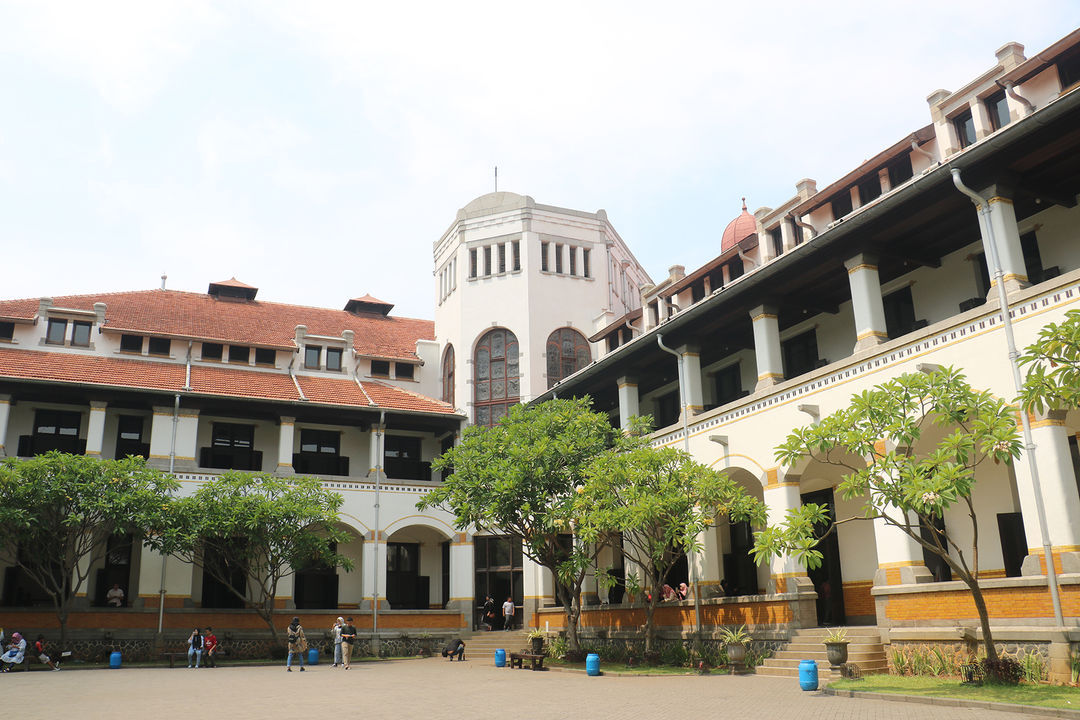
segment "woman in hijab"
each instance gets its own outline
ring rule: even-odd
[[[203,649],[203,637],[197,627],[189,637],[188,662],[188,668],[192,667],[192,657],[194,654],[195,660],[195,666],[196,670],[199,666]]]
[[[291,672],[292,657],[294,653],[298,654],[301,672],[305,671],[304,664],[304,654],[307,649],[307,642],[299,617],[294,617],[287,630],[288,651],[287,658],[287,671]]]

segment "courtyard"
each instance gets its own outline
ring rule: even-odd
[[[829,719],[965,719],[987,714],[985,710],[835,697],[800,691],[796,680],[749,676],[592,677],[567,671],[536,672],[498,668],[486,657],[453,664],[440,658],[355,664],[348,672],[325,665],[287,674],[281,666],[251,666],[204,669],[135,668],[21,673],[3,676],[3,696],[24,706],[35,718],[153,718],[157,720],[205,715],[223,718],[331,717],[355,713],[368,717],[432,718],[437,717],[500,717],[542,720],[566,718],[589,720],[652,718],[656,716]],[[996,711],[989,716],[993,720],[1008,720],[1030,716]]]

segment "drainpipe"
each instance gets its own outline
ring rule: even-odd
[[[916,141],[912,139],[911,146],[913,151],[927,158],[931,165],[937,164],[937,159],[934,154],[920,147]]]
[[[992,264],[991,269],[997,285],[1000,311],[1008,349],[1008,356],[1017,395],[1021,393],[1023,384],[1017,360],[1019,356],[1016,346],[1007,295],[990,217],[989,205],[979,195],[963,184],[959,168],[950,168],[954,185],[976,205],[985,251]],[[1032,438],[1028,413],[1021,408],[1020,413],[1025,451],[1031,476],[1042,544],[1046,561],[1048,583],[1056,621],[1059,627],[1064,626],[1056,569],[1054,565],[1038,468],[1034,455],[1035,445]]]
[[[1026,110],[1026,115],[1029,115],[1035,111],[1035,105],[1030,101],[1017,93],[1014,84],[1010,81],[1004,81],[1001,85],[1005,90],[1007,95],[1021,104]]]
[[[657,342],[660,349],[676,357],[678,372],[683,435],[684,452],[689,456],[688,409],[686,398],[686,388],[683,359],[679,353],[664,344],[662,335],[657,333]],[[695,552],[694,562],[689,563],[694,599],[695,621],[695,632],[700,640],[702,629],[702,615],[700,594],[700,587],[697,570],[697,553]],[[654,593],[660,590],[654,587]]]
[[[295,351],[288,368],[288,372],[301,401],[307,401],[308,399],[304,394],[296,377],[294,371],[294,366],[300,351],[299,346]]]
[[[185,382],[183,390],[190,391],[191,387],[192,352],[193,342],[189,340],[187,350],[186,359]]]
[[[173,474],[175,466],[175,456],[178,421],[178,413],[180,401],[180,393],[175,393],[174,401],[169,458],[169,474]],[[157,633],[160,640],[162,634],[164,605],[166,592],[166,578],[167,556],[162,553],[162,563],[160,577],[158,624]],[[186,385],[190,384],[190,353],[191,345],[189,341],[188,364],[188,378]]]
[[[810,224],[805,222],[793,214],[788,216],[795,225],[807,230],[810,234],[809,240],[814,238],[818,235],[816,229]]]
[[[384,428],[385,418],[385,410],[381,410],[380,415],[376,447],[378,456],[374,465],[375,469],[375,501],[374,508],[375,512],[374,533],[373,539],[375,544],[374,560],[373,593],[373,648],[378,655],[378,619],[379,597],[379,559],[378,540],[380,533],[380,479],[383,469],[383,464],[385,436]]]

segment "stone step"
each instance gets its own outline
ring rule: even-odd
[[[806,643],[792,642],[785,645],[785,650],[795,652],[814,652],[819,651],[824,652],[825,647],[823,643]],[[856,652],[871,652],[880,653],[884,652],[884,646],[879,643],[848,643],[849,653]]]
[[[793,652],[784,650],[774,653],[768,660],[796,661],[807,659],[823,662],[827,661],[827,654],[825,651],[815,652]],[[884,654],[871,652],[865,653],[856,653],[848,652],[848,662],[868,662],[880,660],[884,658]]]
[[[848,641],[858,638],[876,638],[880,643],[880,631],[875,626],[861,626],[857,627],[845,627]],[[797,638],[803,641],[811,639],[822,639],[833,631],[835,628],[802,628],[794,632],[792,636],[793,640]]]
[[[811,656],[786,658],[774,656],[766,659],[763,663],[769,666],[780,667],[797,667],[800,662],[804,660],[813,660],[820,665],[828,666],[828,660],[822,653],[820,657]],[[853,658],[849,656],[848,663],[858,665],[859,667],[883,664],[882,658],[875,656],[869,656],[861,658]]]
[[[798,678],[798,668],[776,668],[764,666],[760,666],[755,670],[755,674],[765,676],[777,677]],[[840,674],[829,670],[827,664],[823,669],[819,664],[818,674],[819,686],[836,679],[840,679]]]

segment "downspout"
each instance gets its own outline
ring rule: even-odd
[[[996,243],[990,218],[989,205],[981,197],[962,182],[960,169],[950,168],[954,184],[961,192],[969,197],[976,206],[985,250],[992,264],[991,269],[997,285],[1000,312],[1008,349],[1008,356],[1017,395],[1021,393],[1023,384],[1017,360],[1019,356],[1015,342],[1011,315]],[[1024,443],[1033,490],[1047,570],[1047,578],[1056,621],[1059,627],[1064,626],[1060,595],[1049,533],[1038,468],[1034,455],[1035,445],[1032,438],[1030,420],[1026,411],[1021,407],[1020,412]]]
[[[295,362],[298,357],[300,349],[298,348],[294,351],[294,355],[290,362],[288,369],[289,376],[292,381],[301,401],[306,401],[309,399],[304,395],[294,371]]]
[[[375,501],[374,508],[375,512],[374,533],[373,537],[374,545],[373,561],[374,569],[373,592],[373,643],[377,652],[379,642],[378,637],[379,582],[379,550],[380,522],[380,479],[383,469],[383,463],[385,436],[384,428],[385,418],[385,410],[381,410],[377,432],[376,451],[378,455],[375,465]]]
[[[180,393],[175,393],[174,398],[169,458],[169,475],[173,474],[175,467],[176,442],[178,423],[178,413],[180,401]],[[157,634],[160,640],[163,628],[163,616],[166,591],[166,578],[167,556],[162,553],[161,562],[160,584],[159,595],[159,608]],[[190,383],[190,341],[189,343],[186,389]]]
[[[745,263],[749,263],[751,268],[758,267],[759,263],[745,254],[741,248],[738,248],[737,253],[739,258]]]
[[[810,224],[805,222],[793,214],[788,216],[795,225],[809,231],[810,235],[809,240],[815,238],[818,234],[815,228]]]
[[[1034,104],[1026,98],[1018,94],[1012,81],[1004,81],[1003,83],[999,83],[1006,91],[1007,96],[1019,102],[1026,110],[1025,116],[1033,113],[1036,108]]]
[[[911,146],[913,151],[927,158],[932,166],[938,162],[934,154],[920,147],[916,141],[912,139]]]
[[[664,344],[662,335],[657,333],[657,343],[660,349],[676,357],[677,361],[680,395],[684,451],[690,457],[688,423],[688,407],[686,399],[686,389],[683,357],[677,352]],[[700,640],[702,627],[702,618],[700,584],[698,579],[697,564],[697,553],[695,552],[694,562],[688,563],[690,569],[694,598],[695,624],[695,632]],[[654,588],[654,592],[659,592],[658,588]]]

